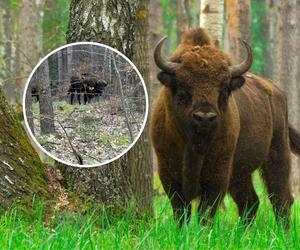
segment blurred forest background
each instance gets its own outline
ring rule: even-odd
[[[151,97],[151,101],[155,99],[160,86],[156,79],[157,70],[152,57],[152,51],[158,39],[165,35],[169,37],[165,52],[168,56],[176,48],[185,30],[200,26],[206,28],[216,46],[223,48],[231,54],[233,62],[238,62],[242,60],[244,52],[239,39],[247,40],[252,46],[254,53],[254,63],[251,71],[255,73],[271,79],[286,90],[289,102],[290,122],[300,130],[299,108],[300,104],[300,58],[298,51],[300,44],[300,1],[294,0],[194,0],[163,0],[117,1],[113,4],[104,0],[80,1],[70,0],[0,0],[0,78],[1,88],[7,101],[14,106],[15,111],[20,114],[22,94],[26,81],[33,68],[41,58],[54,49],[69,42],[82,41],[92,41],[106,43],[118,49],[135,62],[144,77]],[[151,207],[153,191],[152,185],[153,179],[152,156],[147,125],[140,141],[125,158],[121,159],[115,166],[116,172],[112,174],[105,171],[91,170],[88,178],[79,170],[69,171],[64,168],[60,171],[66,176],[72,175],[71,184],[83,183],[87,186],[91,181],[91,176],[97,177],[105,175],[112,177],[114,185],[125,181],[119,176],[124,174],[124,166],[131,166],[125,169],[133,189],[133,194],[148,196],[142,201],[144,207]],[[293,174],[292,183],[295,196],[299,193],[300,185],[300,168],[298,160],[293,157]],[[107,191],[113,197],[117,196],[126,199],[131,196],[126,187],[119,190]],[[105,200],[108,198],[95,195],[95,190],[86,188],[83,193],[92,194],[92,199]],[[105,11],[99,13],[96,8],[100,9],[106,7]],[[108,185],[98,182],[99,186]],[[76,186],[75,190],[80,190],[80,186]],[[98,14],[100,18],[94,23]]]
[[[94,249],[97,244],[114,249],[160,249],[197,249],[205,245],[209,249],[275,249],[299,249],[299,199],[295,203],[292,215],[294,222],[291,232],[285,237],[284,230],[276,225],[271,208],[258,175],[254,175],[255,186],[258,191],[262,208],[257,223],[252,229],[244,231],[239,223],[234,203],[226,196],[224,210],[227,216],[220,216],[221,220],[210,227],[200,227],[196,221],[179,233],[172,219],[170,206],[155,174],[155,157],[152,153],[148,122],[139,140],[129,152],[118,160],[98,168],[82,169],[65,166],[44,157],[43,153],[28,139],[24,130],[22,118],[22,93],[31,71],[41,58],[54,49],[67,43],[83,41],[101,42],[116,48],[134,62],[145,80],[151,102],[156,98],[160,85],[156,78],[157,70],[152,57],[154,45],[164,34],[169,37],[165,51],[169,56],[181,40],[185,30],[200,26],[206,28],[215,45],[220,47],[230,54],[234,63],[242,61],[244,57],[240,39],[248,41],[252,46],[254,53],[252,72],[271,79],[287,92],[289,107],[289,121],[300,131],[300,56],[298,50],[300,46],[300,1],[294,0],[87,0],[0,0],[0,207],[0,211],[9,211],[0,215],[0,245],[12,250],[16,246],[38,246],[43,241],[46,248],[63,249]],[[300,165],[298,159],[292,155],[292,175],[291,182],[295,198],[300,192]],[[19,214],[7,210],[17,204],[20,212],[37,219],[22,221]],[[84,213],[102,205],[109,209],[103,213]],[[59,216],[53,220],[55,212],[71,212],[72,216]],[[38,201],[44,202],[42,212],[36,212]],[[145,214],[157,216],[140,220]]]

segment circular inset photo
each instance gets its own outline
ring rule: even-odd
[[[106,164],[122,156],[132,147],[139,137],[146,123],[148,111],[148,95],[143,79],[134,64],[126,57],[115,49],[102,44],[87,42],[80,42],[71,44],[58,48],[42,59],[32,72],[26,86],[23,101],[24,120],[30,135],[34,141],[43,151],[56,160],[69,165],[79,167],[93,167]]]

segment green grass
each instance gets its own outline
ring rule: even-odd
[[[104,135],[97,139],[97,142],[101,145],[109,143],[112,141],[117,144],[120,145],[130,145],[130,137],[126,135],[122,135],[118,136],[114,135]]]
[[[241,223],[238,218],[235,205],[228,196],[225,200],[225,208],[219,212],[211,226],[198,225],[196,215],[192,216],[191,223],[179,230],[173,220],[170,204],[160,187],[159,180],[155,179],[156,192],[155,199],[155,217],[148,219],[137,219],[129,213],[120,218],[115,218],[106,214],[94,212],[88,215],[70,214],[59,215],[45,223],[41,220],[43,212],[41,208],[37,207],[35,219],[27,220],[19,218],[16,210],[7,212],[0,218],[0,249],[148,249],[268,249],[300,249],[299,221],[300,207],[299,201],[293,206],[292,215],[292,224],[289,232],[285,233],[282,227],[275,223],[273,212],[258,176],[255,176],[257,191],[261,199],[260,207],[257,218],[252,227],[244,231]]]

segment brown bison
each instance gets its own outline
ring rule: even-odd
[[[156,46],[154,56],[157,66],[162,70],[158,75],[158,79],[163,85],[152,116],[152,140],[157,155],[159,175],[163,186],[171,201],[175,217],[182,223],[183,215],[186,209],[188,219],[191,212],[191,201],[195,198],[200,197],[200,202],[198,210],[199,216],[209,211],[209,216],[213,217],[218,206],[227,192],[231,195],[238,207],[240,215],[246,224],[254,219],[259,205],[259,200],[252,183],[252,173],[257,169],[261,170],[277,219],[282,217],[289,221],[290,210],[293,200],[289,186],[290,168],[290,150],[300,155],[300,134],[288,124],[287,98],[284,92],[269,80],[263,78],[247,72],[250,68],[252,63],[252,52],[250,47],[247,43],[243,42],[247,51],[247,58],[240,65],[232,65],[228,56],[221,50],[213,45],[204,30],[200,29],[189,31],[169,61],[164,59],[161,52],[165,37]]]

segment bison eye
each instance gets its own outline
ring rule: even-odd
[[[230,95],[230,91],[228,87],[227,86],[223,86],[220,90],[219,101],[218,99],[219,107],[220,109],[224,110],[226,107],[229,95]]]
[[[229,91],[228,87],[227,86],[223,86],[220,90],[220,94],[224,94],[227,95]]]
[[[187,105],[191,100],[191,95],[190,93],[185,91],[186,92],[182,92],[178,93],[178,104],[181,105]]]

